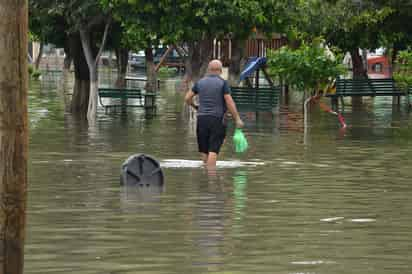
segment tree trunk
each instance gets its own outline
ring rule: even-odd
[[[213,39],[211,36],[207,35],[201,40],[200,45],[200,65],[199,78],[203,77],[207,72],[208,65],[211,60],[212,60],[213,54]]]
[[[35,67],[37,70],[39,69],[42,57],[44,48],[44,44],[41,40],[40,45],[39,52],[37,58],[36,56]]]
[[[87,30],[80,30],[80,37],[84,55],[86,60],[89,72],[89,76],[90,82],[88,103],[87,112],[87,120],[93,123],[95,119],[97,111],[98,91],[98,63],[94,56],[92,49],[91,42],[91,33]]]
[[[397,45],[395,44],[392,49],[392,53],[390,57],[389,62],[390,60],[390,77],[393,77],[393,73],[396,69],[395,65],[396,63],[397,56],[399,51],[399,48],[395,46]]]
[[[28,82],[27,60],[28,40],[28,10],[27,1],[19,0],[2,0],[0,4],[0,108],[0,225],[0,274],[23,274],[25,226],[26,221],[27,171],[28,143],[28,125],[27,104]]]
[[[126,86],[126,78],[128,62],[128,49],[122,48],[118,48],[120,49],[116,49],[116,56],[117,70],[117,74],[116,87],[121,88],[125,88]]]
[[[229,67],[229,82],[231,86],[238,86],[239,84],[239,80],[241,72],[241,68],[242,68],[245,62],[244,55],[245,57],[245,41],[241,40],[232,40],[232,51],[231,61]]]
[[[74,84],[73,91],[71,106],[71,112],[82,117],[86,118],[88,108],[88,104],[90,91],[90,74],[89,70],[83,51],[79,35],[69,36],[69,42],[70,52],[73,59],[75,80]]]
[[[97,111],[98,99],[98,74],[97,69],[98,69],[97,65],[91,68],[89,66],[90,74],[90,92],[87,116],[88,121],[92,122],[92,124],[95,120],[96,115]]]
[[[367,77],[367,73],[365,69],[364,63],[362,57],[359,53],[358,47],[350,52],[352,61],[353,75],[353,79],[366,79]]]
[[[191,59],[189,56],[185,56],[187,57],[184,59],[185,70],[185,74],[183,80],[183,85],[182,87],[184,91],[187,91],[190,87],[191,82],[193,77],[193,73],[191,63]]]
[[[189,88],[192,82],[197,80],[199,76],[200,64],[199,66],[200,57],[200,53],[198,48],[198,44],[195,42],[192,42],[188,43],[188,54],[186,58],[185,59],[185,72],[184,81]],[[195,80],[193,79],[196,78]]]
[[[151,47],[145,49],[146,70],[147,76],[147,80],[145,89],[149,92],[156,92],[157,90],[157,75],[156,68],[154,62],[154,60],[153,51]]]
[[[213,40],[211,36],[205,35],[205,37],[199,41],[189,43],[189,57],[190,63],[185,64],[190,67],[189,70],[186,66],[186,74],[185,78],[188,83],[195,82],[199,80],[207,71],[207,66],[213,55]]]
[[[365,69],[364,64],[362,57],[359,53],[359,49],[357,48],[350,51],[352,61],[353,79],[366,79],[367,77],[367,73]],[[359,108],[362,104],[362,97],[360,96],[353,96],[352,99],[352,107],[355,108]]]
[[[64,59],[63,68],[62,79],[63,89],[64,93],[67,89],[67,82],[69,81],[70,71],[72,61],[72,57],[68,55],[66,55]]]
[[[96,117],[97,112],[98,90],[98,65],[100,57],[104,49],[106,42],[107,37],[111,23],[111,16],[106,22],[104,31],[102,39],[98,52],[95,56],[93,50],[95,48],[91,38],[91,29],[80,29],[80,38],[83,50],[84,55],[89,69],[90,83],[90,91],[88,108],[87,113],[87,120],[92,124],[94,124]]]
[[[63,61],[62,76],[61,82],[62,92],[65,93],[68,89],[67,84],[69,80],[71,63],[72,63],[72,58],[69,45],[67,44],[66,43],[64,50],[65,54],[64,63]]]

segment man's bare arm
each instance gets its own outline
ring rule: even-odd
[[[193,101],[194,96],[196,96],[196,94],[191,90],[187,92],[185,96],[185,100],[186,104],[192,107],[197,110],[198,108],[199,107],[195,105]]]
[[[241,128],[244,126],[243,122],[240,117],[240,116],[236,107],[236,105],[231,95],[229,94],[225,94],[224,97],[226,104],[227,107],[229,111],[232,115],[235,122],[237,128]]]

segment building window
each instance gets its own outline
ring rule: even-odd
[[[383,67],[382,63],[377,63],[372,65],[372,70],[377,73],[382,73],[383,71]]]

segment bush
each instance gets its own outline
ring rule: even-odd
[[[395,61],[395,70],[393,74],[393,77],[395,81],[397,86],[403,90],[407,90],[410,87],[412,87],[412,53],[411,48],[407,50],[401,51],[399,52]]]
[[[284,47],[278,50],[269,52],[268,59],[269,72],[271,76],[276,77],[299,90],[316,92],[320,90],[324,90],[336,77],[344,73],[344,66],[339,62],[337,57],[329,56],[332,54],[324,47],[323,47],[320,41],[316,41],[310,44],[303,43],[299,48],[295,49]]]

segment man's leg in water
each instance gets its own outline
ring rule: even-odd
[[[212,167],[212,168],[216,167],[217,158],[218,154],[214,152],[209,152],[207,159],[207,165],[208,167]]]
[[[206,153],[201,153],[201,157],[204,164],[207,164],[208,160],[208,154]]]

